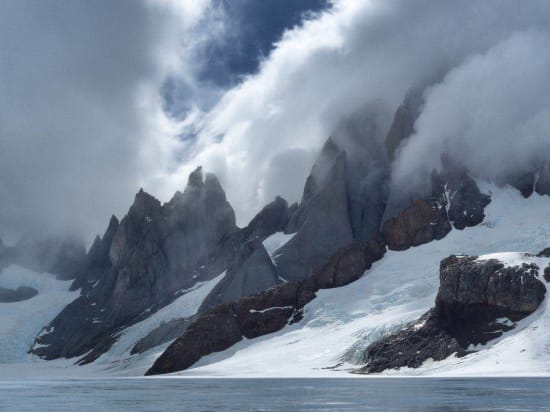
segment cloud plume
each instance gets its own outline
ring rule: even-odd
[[[544,47],[550,13],[550,3],[543,1],[461,1],[424,0],[416,2],[401,0],[335,0],[330,10],[286,33],[262,65],[260,71],[226,93],[217,105],[202,118],[198,125],[198,140],[188,149],[192,159],[166,181],[180,181],[198,163],[219,174],[243,223],[263,204],[279,193],[292,201],[298,200],[304,180],[319,148],[341,119],[373,103],[386,108],[387,117],[379,116],[380,128],[388,127],[393,113],[411,87],[423,86],[447,73],[442,83],[427,90],[426,112],[418,122],[418,134],[402,152],[402,163],[395,172],[397,180],[412,174],[423,174],[426,168],[437,164],[441,150],[450,146],[472,160],[475,171],[485,168],[483,156],[510,158],[512,151],[502,155],[509,138],[502,136],[502,132],[511,133],[508,125],[524,112],[539,111],[534,106],[542,104],[544,89],[538,83],[549,83],[538,75],[548,64],[544,57],[548,49]],[[518,162],[523,163],[545,142],[538,137],[538,145],[525,145]],[[540,113],[522,127],[540,131],[544,120]],[[524,104],[525,99],[532,101],[514,114],[506,111]],[[533,77],[530,85],[506,84]],[[538,62],[518,66],[514,59]],[[527,141],[517,133],[517,146]],[[491,153],[489,149],[501,143],[502,147]],[[477,125],[469,124],[477,116]],[[469,156],[472,149],[478,155]],[[497,170],[487,170],[492,176]]]
[[[141,1],[5,1],[0,16],[0,169],[0,234],[9,238],[28,233],[72,231],[89,237],[103,230],[111,213],[123,214],[140,186],[165,201],[186,183],[188,173],[198,165],[218,174],[242,224],[277,194],[291,201],[299,200],[304,182],[322,144],[346,117],[376,106],[374,119],[377,139],[382,139],[398,106],[411,88],[427,86],[423,111],[415,126],[415,134],[400,150],[393,172],[395,182],[407,187],[410,176],[422,176],[438,164],[440,152],[447,150],[460,154],[474,173],[493,179],[507,168],[520,169],[548,154],[549,82],[545,77],[549,67],[550,2],[543,0],[519,2],[515,0],[333,0],[328,8],[309,0],[317,12],[284,32],[268,54],[247,58],[246,72],[219,74],[228,56],[207,67],[216,56],[211,46],[238,38],[233,31],[237,20],[210,1],[145,0]],[[233,10],[248,10],[244,0]],[[204,81],[213,72],[219,81]],[[292,25],[302,10],[297,6]],[[272,33],[266,39],[279,38]]]

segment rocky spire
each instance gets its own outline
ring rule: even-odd
[[[402,103],[398,108],[394,116],[394,118],[387,135],[385,141],[387,153],[390,161],[394,161],[397,150],[401,143],[414,133],[414,124],[419,116],[421,108],[424,102],[423,100],[422,91],[415,88],[408,91]]]
[[[38,337],[36,342],[42,345],[33,351],[40,356],[50,359],[62,356],[69,357],[82,355],[88,353],[82,362],[92,361],[110,347],[117,331],[134,323],[170,302],[177,296],[176,291],[190,287],[197,282],[208,280],[222,273],[232,260],[235,253],[239,230],[235,224],[235,215],[216,177],[208,173],[203,181],[202,168],[197,168],[189,177],[188,185],[183,193],[177,193],[171,201],[164,205],[152,196],[140,189],[127,215],[119,223],[116,218],[112,218],[106,234],[94,247],[81,283],[83,294],[64,309],[52,323],[54,332]],[[103,258],[108,247],[108,259]]]
[[[346,153],[329,140],[320,155],[321,162],[316,163],[306,185],[303,199],[297,212],[289,225],[298,231],[296,235],[275,253],[275,259],[278,270],[285,279],[293,280],[302,279],[309,276],[326,262],[328,256],[332,255],[336,250],[349,244],[353,239],[353,234],[349,220],[348,209],[348,195],[346,183]]]

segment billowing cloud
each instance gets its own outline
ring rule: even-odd
[[[175,138],[175,126],[164,114],[159,90],[167,75],[179,67],[182,36],[200,17],[207,2],[133,1],[58,1],[7,0],[3,2],[0,17],[0,176],[0,235],[8,239],[26,235],[75,234],[88,237],[104,229],[111,213],[119,214],[128,208],[137,189],[169,168],[179,143]]]
[[[375,102],[387,116],[379,116],[380,129],[387,127],[394,111],[410,88],[434,81],[453,68],[465,65],[475,56],[486,53],[515,34],[527,30],[547,31],[550,14],[550,3],[543,1],[518,2],[514,0],[460,1],[423,0],[414,2],[406,0],[335,0],[330,10],[286,33],[273,51],[263,62],[258,74],[251,76],[228,92],[212,110],[196,122],[198,141],[187,149],[191,159],[175,174],[168,179],[166,188],[173,189],[197,163],[219,174],[243,224],[262,205],[279,193],[291,201],[298,200],[301,188],[317,151],[342,118]],[[417,155],[438,157],[437,153],[420,153],[421,149],[414,149]],[[504,90],[499,94],[502,99],[515,99]],[[438,130],[445,129],[445,124],[441,121]],[[462,102],[462,106],[466,111],[469,102]],[[448,104],[450,114],[453,103]]]
[[[25,233],[74,231],[88,236],[102,231],[111,213],[123,213],[139,185],[165,201],[186,183],[188,173],[198,165],[218,174],[242,224],[277,194],[298,201],[305,179],[321,145],[344,119],[358,112],[374,119],[377,140],[383,138],[394,112],[410,88],[436,83],[426,90],[426,106],[416,125],[417,133],[402,150],[393,176],[406,184],[408,176],[422,174],[438,162],[440,152],[446,148],[464,154],[473,170],[491,177],[499,173],[501,166],[487,158],[520,168],[546,150],[548,82],[542,74],[548,66],[549,1],[467,0],[333,0],[327,10],[323,1],[306,0],[289,14],[294,25],[297,16],[310,7],[320,13],[309,15],[302,24],[287,30],[272,48],[267,45],[281,33],[281,26],[264,36],[260,56],[249,55],[225,76],[220,70],[234,63],[234,56],[220,55],[223,46],[236,41],[235,28],[246,22],[247,2],[154,0],[132,1],[4,1],[0,21],[0,194],[0,235],[17,236]],[[237,4],[238,18],[215,4]]]
[[[537,29],[513,34],[484,53],[472,56],[447,74],[444,80],[427,91],[425,108],[416,124],[417,132],[403,148],[395,170],[396,185],[409,186],[412,178],[424,177],[434,168],[439,167],[439,155],[444,152],[450,154],[460,160],[474,175],[496,181],[512,172],[529,172],[542,161],[550,161],[550,83],[548,76],[550,65],[550,35]]]

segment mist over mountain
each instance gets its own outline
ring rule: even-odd
[[[4,91],[1,107],[1,196],[5,204],[0,213],[1,232],[6,241],[43,233],[81,236],[89,243],[112,213],[122,214],[137,188],[143,187],[165,201],[185,185],[186,177],[198,164],[217,174],[235,208],[239,225],[244,225],[263,204],[280,194],[292,203],[301,197],[301,186],[323,143],[345,118],[372,104],[381,108],[371,121],[384,131],[407,93],[416,87],[424,96],[425,110],[415,126],[417,142],[403,147],[393,170],[396,182],[431,172],[443,150],[455,152],[477,173],[494,179],[503,173],[500,164],[522,174],[528,165],[548,151],[544,133],[548,103],[543,76],[548,63],[548,3],[542,0],[519,4],[515,1],[370,1],[296,2],[293,6],[201,1],[183,4],[166,0],[155,2],[119,2],[106,13],[102,3],[56,2],[49,6],[23,2],[6,2],[3,13],[0,78]],[[266,14],[282,16],[264,28]],[[258,36],[258,49],[251,45],[251,36]],[[222,46],[231,39],[231,49]],[[499,157],[504,161],[486,162]]]
[[[446,372],[549,374],[550,321],[545,301],[550,274],[550,5],[547,1],[485,0],[401,0],[191,1],[160,0],[92,2],[53,0],[47,3],[8,1],[0,17],[0,232],[0,340],[1,373],[9,374],[66,369],[75,374],[144,375],[175,373],[191,376],[346,376],[350,373],[419,374]]]

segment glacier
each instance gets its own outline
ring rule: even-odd
[[[485,211],[486,217],[483,223],[475,227],[451,231],[444,239],[398,252],[390,251],[357,281],[341,288],[320,290],[316,298],[305,307],[303,320],[276,333],[251,340],[244,340],[227,350],[207,356],[188,370],[168,375],[184,378],[240,377],[366,377],[350,373],[362,366],[364,350],[373,342],[415,320],[433,306],[439,283],[439,261],[452,254],[466,254],[497,258],[511,265],[527,261],[520,252],[536,253],[550,245],[550,197],[535,194],[526,200],[515,188],[501,187],[479,181],[481,191],[491,195],[492,200]],[[76,359],[45,361],[27,353],[35,335],[68,303],[77,297],[79,292],[69,292],[69,282],[55,280],[54,275],[38,273],[14,266],[4,269],[0,275],[0,286],[13,288],[22,285],[35,287],[40,293],[29,301],[0,305],[0,377],[43,376],[140,376],[169,343],[153,348],[143,354],[129,355],[130,350],[135,341],[165,321],[194,314],[204,298],[223,277],[223,273],[210,281],[197,284],[172,303],[146,319],[122,331],[111,349],[91,365],[75,366]],[[374,376],[550,376],[550,315],[546,299],[536,312],[519,323],[518,327],[486,345],[478,347],[476,352],[461,358],[452,357],[440,362],[427,361],[418,369],[390,370]],[[279,233],[265,242],[271,255],[292,236]],[[542,270],[550,259],[534,258]]]

